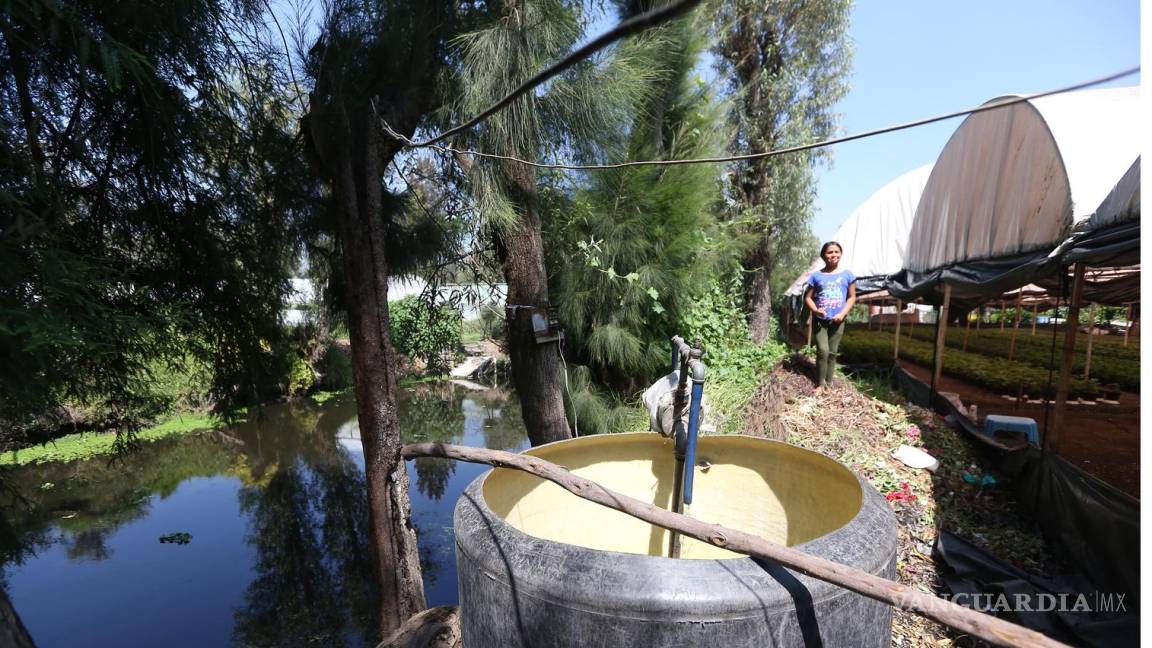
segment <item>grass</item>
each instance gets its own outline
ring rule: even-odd
[[[214,415],[186,414],[175,416],[159,424],[128,435],[111,432],[87,432],[68,435],[41,445],[0,453],[0,465],[27,465],[51,462],[68,462],[118,454],[133,443],[148,443],[198,430],[215,428],[223,424],[222,420]]]
[[[322,404],[334,398],[343,394],[352,392],[352,388],[347,388],[347,389],[332,391],[318,391],[310,394],[310,398],[317,403]],[[404,384],[402,380],[400,384]]]

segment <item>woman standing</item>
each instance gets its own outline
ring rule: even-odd
[[[817,350],[817,392],[831,385],[835,370],[835,361],[844,330],[844,320],[856,301],[856,276],[849,270],[839,267],[843,247],[833,240],[822,244],[820,255],[825,264],[823,270],[811,273],[805,295],[805,303],[815,317],[815,334]]]

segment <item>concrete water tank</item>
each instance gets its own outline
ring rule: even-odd
[[[668,531],[579,498],[543,479],[512,469],[495,469],[474,480],[457,503],[455,518],[462,632],[465,648],[546,647],[642,647],[889,646],[891,611],[887,605],[794,572],[685,537],[680,559],[667,558]],[[883,497],[851,471],[824,455],[766,439],[737,436],[705,436],[699,441],[693,503],[687,512],[695,518],[746,531],[887,578],[895,577],[896,520]],[[527,451],[608,488],[667,508],[671,502],[674,464],[672,442],[654,434],[621,434],[586,437],[540,446]]]

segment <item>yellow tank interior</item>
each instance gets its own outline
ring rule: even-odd
[[[862,494],[857,478],[843,466],[822,455],[779,442],[744,436],[708,436],[699,438],[693,503],[685,512],[695,518],[752,533],[781,544],[795,545],[820,537],[848,523],[861,509]],[[668,531],[578,497],[548,481],[518,470],[496,469],[485,480],[483,492],[489,507],[514,527],[532,536],[594,549],[667,557]],[[671,507],[674,464],[673,442],[651,432],[584,437],[534,448],[527,453],[569,468],[572,472],[608,488],[667,509]],[[680,557],[691,559],[738,558],[738,554],[685,537]],[[703,461],[711,465],[706,470],[700,466]]]

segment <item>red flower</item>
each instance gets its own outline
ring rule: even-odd
[[[890,492],[885,495],[886,500],[890,502],[895,501],[916,501],[917,495],[913,494],[909,485],[907,482],[900,482],[900,490]]]

